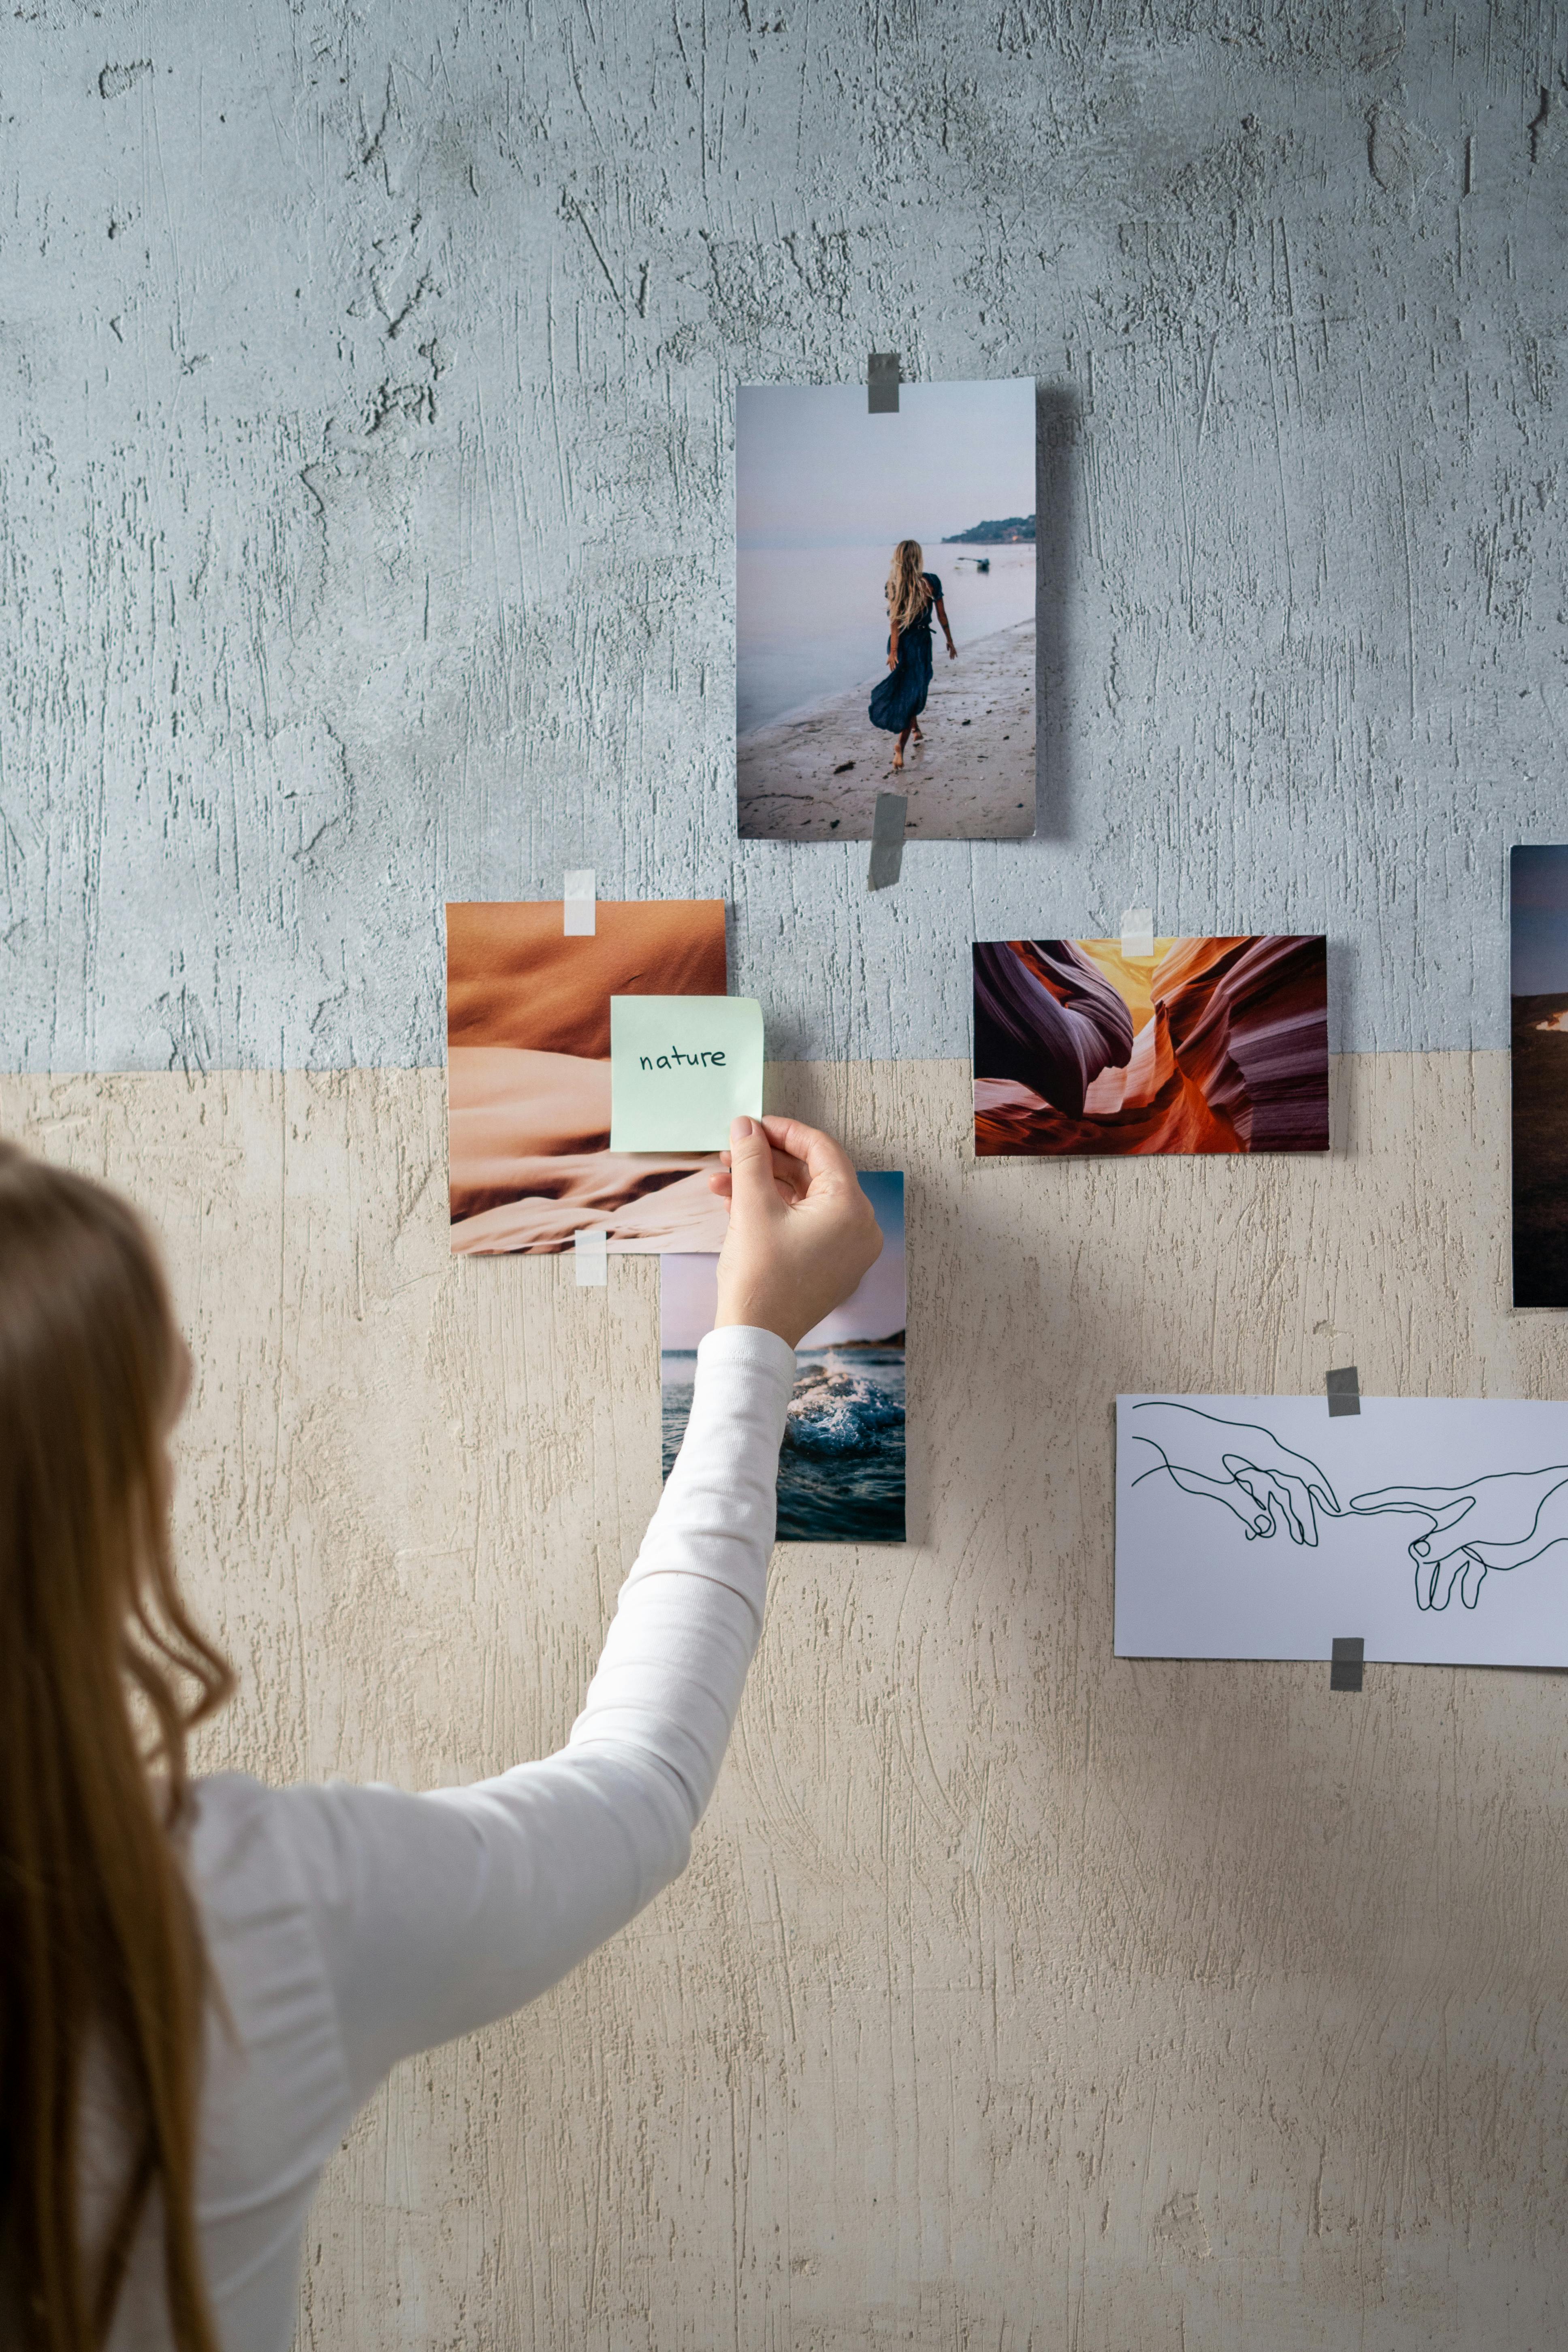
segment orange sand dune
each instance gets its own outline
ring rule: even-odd
[[[705,1171],[717,1164],[716,1154],[631,1154],[609,1152],[610,1076],[608,1062],[509,1047],[458,1047],[448,1054],[449,1156],[454,1249],[563,1249],[579,1225],[607,1224],[623,1246],[658,1247],[661,1234],[690,1231],[693,1204],[701,1211],[700,1229],[719,1238],[679,1241],[679,1247],[721,1247],[728,1213],[708,1190]],[[674,1192],[683,1195],[680,1205],[653,1208]]]
[[[566,937],[561,903],[454,904],[447,906],[449,1166],[453,1250],[461,1253],[556,1252],[569,1248],[579,1227],[605,1225],[617,1249],[712,1251],[721,1246],[729,1213],[707,1185],[717,1154],[610,1154],[610,998],[616,994],[725,994],[727,991],[724,904],[711,901],[597,904],[594,937]]]
[[[607,1152],[544,1162],[554,1192],[534,1192],[453,1222],[451,1244],[455,1254],[556,1253],[571,1249],[579,1227],[607,1227],[610,1250],[715,1253],[721,1248],[728,1223],[728,1205],[708,1188],[709,1160],[699,1165],[653,1155],[613,1155]]]
[[[447,906],[447,1038],[449,1046],[501,1045],[607,1060],[610,1051],[609,998],[614,994],[725,994],[727,991],[725,915],[723,900],[598,903],[595,937],[565,937],[562,903],[455,903]]]
[[[609,1062],[499,1046],[456,1047],[448,1052],[449,1160],[454,1216],[530,1189],[555,1190],[548,1171],[531,1164],[564,1154],[590,1154],[607,1150],[611,1107]]]

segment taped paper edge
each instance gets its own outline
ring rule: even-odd
[[[573,869],[565,872],[563,879],[563,936],[589,937],[596,935],[595,877],[594,869]]]
[[[605,1286],[607,1283],[607,1254],[608,1228],[578,1228],[574,1235],[574,1251],[577,1286]]]

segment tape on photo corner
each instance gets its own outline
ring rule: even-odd
[[[900,410],[900,356],[896,352],[879,353],[869,354],[868,369],[868,410],[869,414],[896,414]]]
[[[1358,1372],[1354,1366],[1328,1370],[1325,1381],[1329,1417],[1359,1416],[1361,1409]]]
[[[570,937],[591,937],[595,935],[595,879],[594,869],[573,869],[565,871],[563,885],[563,935]]]
[[[1330,1687],[1331,1691],[1361,1692],[1363,1686],[1364,1637],[1332,1637],[1331,1648]]]
[[[907,795],[879,791],[875,804],[870,855],[868,872],[868,889],[873,891],[895,884],[900,878],[906,825]]]
[[[578,1286],[605,1286],[607,1282],[607,1228],[580,1229],[574,1234],[574,1249],[576,1281]]]
[[[1153,913],[1150,908],[1133,908],[1124,911],[1121,918],[1121,953],[1126,959],[1149,958],[1153,955]]]

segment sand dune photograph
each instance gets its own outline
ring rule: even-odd
[[[610,999],[616,994],[723,996],[728,989],[724,901],[597,902],[594,936],[565,936],[562,901],[536,903],[452,903],[447,907],[449,1174],[452,1247],[455,1254],[560,1253],[573,1247],[579,1228],[604,1228],[612,1251],[715,1250],[722,1245],[728,1211],[707,1184],[718,1154],[611,1152]]]

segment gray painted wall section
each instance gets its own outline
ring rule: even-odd
[[[775,1057],[952,1055],[966,1049],[971,936],[1098,931],[1148,898],[1163,929],[1327,928],[1336,948],[1336,1043],[1361,1049],[1505,1043],[1504,849],[1565,835],[1564,334],[1568,332],[1568,32],[1552,8],[1350,5],[847,5],[847,0],[576,7],[69,7],[40,0],[0,29],[0,1063],[19,1069],[433,1063],[442,1055],[441,900],[554,893],[563,866],[591,863],[605,895],[724,894],[735,903],[735,982],[764,998]],[[896,891],[867,899],[865,846],[737,846],[731,814],[731,419],[737,380],[856,376],[869,348],[898,347],[921,377],[1036,372],[1043,382],[1047,683],[1040,837],[1021,846],[920,845]]]

